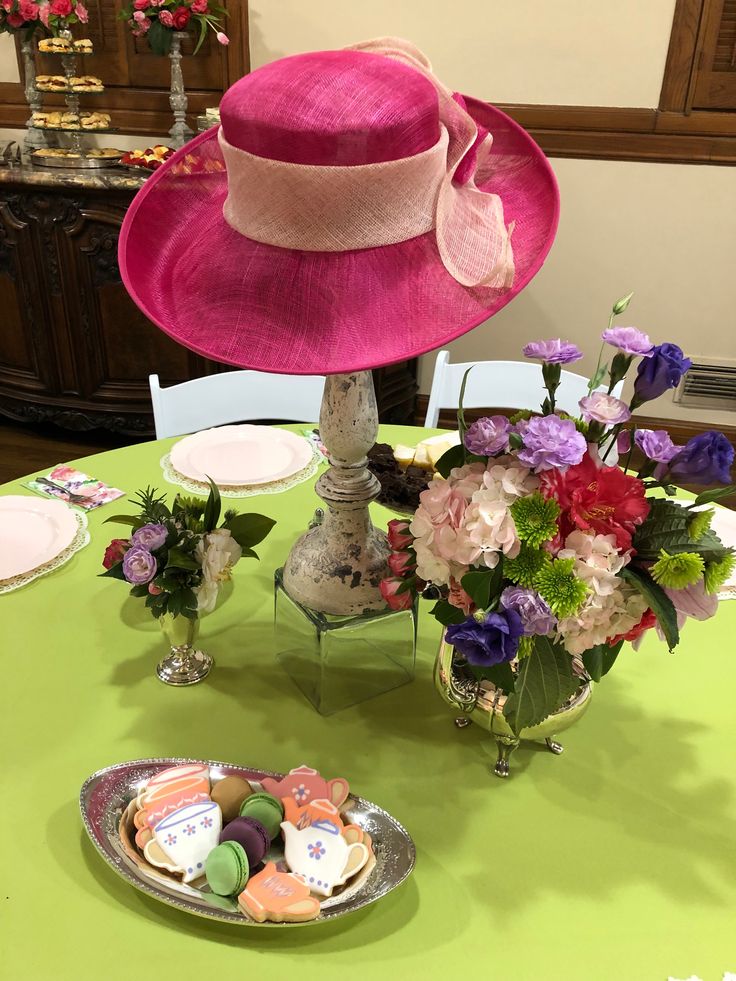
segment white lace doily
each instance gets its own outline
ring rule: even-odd
[[[300,484],[314,476],[324,458],[314,443],[310,440],[312,447],[312,457],[308,465],[296,473],[286,478],[263,484],[228,485],[227,487],[219,487],[221,497],[228,498],[242,498],[259,495],[280,493]],[[208,484],[197,481],[178,472],[171,463],[169,452],[160,459],[164,479],[169,483],[180,487],[192,494],[200,496],[208,496],[210,488]]]
[[[66,564],[74,555],[88,544],[90,540],[87,517],[85,513],[75,510],[74,515],[77,521],[77,531],[72,543],[54,558],[35,569],[11,578],[0,581],[0,594],[6,593],[21,588],[36,579],[42,577]]]

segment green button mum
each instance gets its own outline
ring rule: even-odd
[[[583,581],[576,577],[573,570],[576,562],[572,557],[568,559],[556,559],[543,568],[535,578],[534,586],[546,601],[552,611],[559,619],[576,614],[582,605],[588,593],[588,588]]]
[[[681,589],[698,582],[703,576],[705,568],[704,560],[699,554],[686,552],[670,555],[666,550],[662,549],[658,561],[651,567],[651,574],[654,580],[664,587],[675,589]]]
[[[545,499],[538,491],[514,502],[510,508],[514,521],[519,539],[534,548],[553,538],[557,532],[557,519],[560,513],[560,507],[554,499]]]

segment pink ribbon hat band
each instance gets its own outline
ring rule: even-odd
[[[200,354],[241,367],[298,374],[349,372],[409,359],[443,345],[487,319],[509,302],[537,273],[555,237],[559,205],[556,182],[545,156],[525,131],[493,106],[452,92],[436,79],[426,58],[408,42],[390,38],[367,42],[350,49],[297,55],[271,63],[241,79],[222,98],[220,128],[206,132],[172,156],[145,184],[128,211],[119,243],[120,267],[128,290],[143,312],[175,340]]]

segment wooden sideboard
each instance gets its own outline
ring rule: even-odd
[[[117,240],[125,211],[143,179],[123,173],[88,174],[42,171],[26,167],[0,170],[0,415],[23,422],[51,422],[70,430],[102,429],[143,437],[154,433],[147,377],[157,371],[165,385],[231,368],[203,358],[176,344],[145,318],[126,293],[117,264]],[[374,371],[380,418],[384,422],[412,422],[416,392],[416,360]]]

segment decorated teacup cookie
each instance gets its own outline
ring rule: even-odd
[[[310,892],[309,888],[300,877],[293,873],[278,871],[274,862],[269,862],[262,872],[250,879],[246,888],[238,897],[239,905],[247,915],[258,922],[270,921],[275,922],[301,922],[316,918],[320,911],[320,903]]]
[[[324,780],[318,771],[305,765],[292,769],[282,780],[278,781],[272,778],[264,778],[262,784],[265,791],[279,798],[292,797],[298,805],[303,806],[316,799],[326,799],[339,808],[346,801],[349,791],[348,781],[343,778],[338,778],[328,781]]]
[[[203,875],[207,856],[218,843],[221,827],[221,814],[219,806],[215,802],[207,801],[188,805],[170,814],[157,824],[153,830],[154,838],[145,845],[144,854],[148,861],[172,871],[182,871],[184,882],[189,882]],[[153,857],[158,855],[159,848],[171,865],[163,865]]]
[[[139,809],[144,807],[143,799],[149,792],[153,792],[162,785],[183,778],[198,778],[204,791],[209,794],[209,767],[205,764],[183,764],[167,768],[159,772],[149,779],[139,792],[137,802]]]

